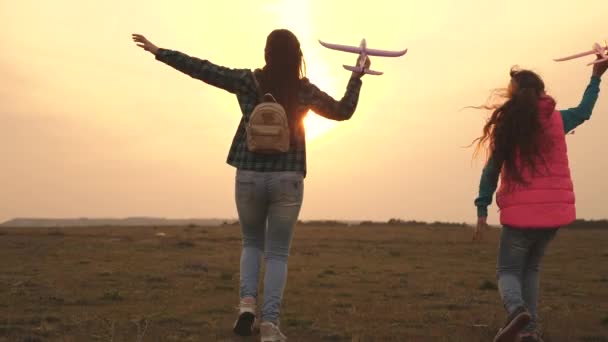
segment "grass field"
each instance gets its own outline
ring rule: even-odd
[[[136,228],[0,228],[0,341],[257,341],[253,338],[236,338],[231,331],[238,299],[238,267],[240,252],[240,234],[237,226],[220,227]],[[482,243],[472,243],[470,231],[462,228],[418,228],[383,225],[346,227],[299,225],[293,241],[288,280],[282,312],[282,328],[291,341],[490,341],[505,318],[496,289],[495,264],[498,230],[489,233]],[[561,230],[543,262],[541,313],[546,341],[608,341],[608,230]]]

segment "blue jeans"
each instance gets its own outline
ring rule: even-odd
[[[240,297],[252,297],[257,298],[257,290],[262,259],[264,256],[265,264],[264,291],[264,301],[261,312],[263,321],[278,323],[280,307],[287,276],[287,261],[294,229],[301,208],[303,197],[303,174],[299,172],[261,172],[237,170],[236,178],[235,195],[242,235],[243,246],[240,263]]]
[[[510,315],[519,307],[526,306],[532,317],[530,324],[525,329],[526,333],[537,330],[537,311],[539,280],[539,266],[548,244],[555,236],[557,229],[515,229],[504,226],[502,230],[499,247],[497,266],[497,274],[499,291],[505,308]]]

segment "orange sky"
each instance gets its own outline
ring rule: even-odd
[[[236,217],[233,195],[234,169],[224,162],[240,114],[235,97],[181,74],[160,63],[131,43],[130,33],[142,33],[159,46],[176,49],[229,67],[262,67],[265,36],[273,29],[283,27],[293,30],[302,42],[310,79],[333,96],[341,97],[349,75],[340,65],[353,62],[357,56],[327,50],[318,45],[317,39],[356,45],[364,36],[372,48],[411,50],[402,59],[372,59],[373,68],[387,72],[382,77],[365,76],[358,110],[350,121],[334,124],[320,119],[307,122],[309,133],[317,136],[308,145],[309,166],[302,219],[387,219],[393,217],[423,220],[475,221],[474,200],[482,162],[471,162],[472,149],[463,148],[479,135],[486,114],[461,107],[483,103],[492,88],[507,85],[509,68],[516,63],[540,72],[561,108],[577,106],[591,71],[583,60],[555,64],[550,59],[588,49],[593,42],[608,38],[608,2],[604,1],[468,1],[401,2],[378,0],[361,7],[350,1],[297,0],[208,2],[125,1],[0,1],[1,41],[0,80],[0,222],[12,217],[147,216],[184,217]],[[608,127],[608,100],[601,94],[592,120],[568,138],[580,218],[608,218],[605,197],[608,192],[608,160],[602,156],[608,147],[605,132]],[[491,222],[496,222],[496,206],[490,207]]]

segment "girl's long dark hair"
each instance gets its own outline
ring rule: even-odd
[[[279,29],[273,31],[268,35],[265,50],[265,58],[266,64],[262,70],[263,74],[260,84],[263,91],[271,93],[286,110],[291,119],[296,113],[298,104],[298,96],[300,88],[301,78],[305,76],[305,65],[299,41],[293,33],[285,29]]]
[[[542,134],[542,130],[539,118],[539,99],[544,95],[545,87],[544,83],[538,75],[531,71],[512,68],[510,73],[511,79],[511,85],[505,96],[508,100],[501,105],[487,105],[482,107],[494,110],[484,127],[482,136],[475,140],[477,144],[476,154],[485,147],[492,158],[493,164],[499,170],[503,170],[513,180],[519,183],[527,183],[522,174],[523,168],[527,168],[534,173],[538,169],[536,164],[541,154],[541,150],[539,140]],[[519,157],[521,164],[516,163]]]

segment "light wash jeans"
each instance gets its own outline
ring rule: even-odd
[[[240,264],[240,298],[251,296],[257,299],[259,275],[263,256],[265,263],[264,292],[264,301],[261,312],[263,321],[267,321],[278,324],[280,307],[287,276],[287,261],[294,229],[301,208],[303,197],[303,174],[299,172],[261,172],[237,170],[235,192],[236,203],[241,227],[243,245]]]
[[[499,291],[505,308],[509,315],[519,307],[526,306],[532,317],[531,322],[523,331],[530,332],[537,330],[537,310],[539,286],[539,266],[548,244],[555,236],[557,229],[516,229],[504,226],[502,230],[499,246],[497,265],[497,274]]]

